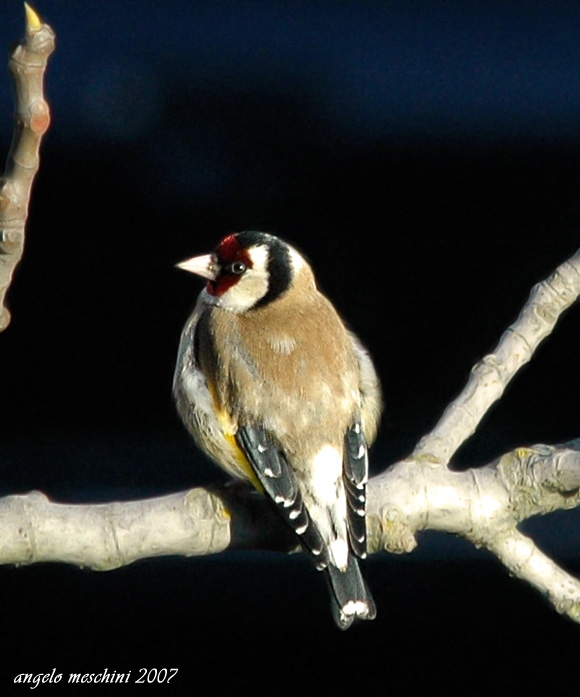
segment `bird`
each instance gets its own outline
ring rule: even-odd
[[[247,480],[267,498],[329,582],[332,615],[339,629],[347,629],[355,619],[374,619],[377,608],[356,560],[366,556],[366,488],[368,477],[368,448],[376,436],[382,409],[381,386],[370,355],[318,287],[310,263],[293,246],[272,234],[252,230],[227,234],[210,254],[192,257],[176,265],[207,281],[181,334],[172,392],[182,421],[201,450],[235,479]]]

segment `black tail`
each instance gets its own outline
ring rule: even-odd
[[[331,599],[331,608],[334,619],[339,628],[343,630],[347,629],[356,618],[371,620],[376,617],[376,605],[361,574],[356,558],[350,553],[347,567],[343,572],[330,563],[325,569],[329,583]]]

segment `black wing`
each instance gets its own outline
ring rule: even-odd
[[[366,557],[366,524],[365,520],[366,506],[366,485],[368,478],[368,450],[361,424],[357,422],[347,430],[345,437],[344,458],[343,468],[347,502],[348,529],[350,545],[354,553],[361,558]]]
[[[252,467],[265,492],[274,503],[279,514],[297,535],[305,549],[310,553],[319,569],[325,568],[328,563],[328,556],[322,538],[305,507],[295,476],[284,455],[271,435],[260,425],[246,425],[239,428],[236,434],[236,440]]]

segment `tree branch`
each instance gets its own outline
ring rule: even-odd
[[[440,420],[431,433],[423,437],[413,452],[412,458],[428,463],[433,466],[443,466],[447,464],[461,445],[474,433],[481,420],[493,403],[499,399],[510,381],[521,367],[530,361],[537,347],[552,331],[561,314],[576,301],[580,293],[580,249],[572,257],[557,268],[551,276],[534,286],[527,302],[516,321],[503,334],[494,353],[487,355],[473,368],[471,377],[461,394],[448,406]]]
[[[537,446],[517,449],[485,467],[458,473],[407,460],[370,481],[368,515],[369,551],[411,552],[416,546],[416,532],[429,529],[461,535],[477,546],[490,550],[512,573],[545,594],[556,609],[580,623],[580,582],[562,569],[535,546],[534,542],[519,531],[516,525],[532,515],[576,507],[580,502],[580,448],[578,440],[561,447]],[[139,559],[168,555],[196,556],[217,553],[230,549],[267,549],[288,552],[296,550],[296,541],[265,499],[238,482],[220,487],[199,488],[149,500],[88,505],[68,505],[52,503],[40,492],[0,498],[0,563],[24,564],[57,561],[104,571],[127,565]]]
[[[30,564],[40,562],[63,562],[102,571],[114,569],[144,558],[172,555],[197,556],[221,552],[227,549],[266,549],[290,552],[298,546],[296,540],[264,498],[238,482],[219,487],[200,488],[147,500],[88,505],[72,505],[53,503],[39,491],[0,498],[0,564]]]
[[[11,282],[14,270],[23,252],[28,205],[33,181],[39,166],[39,150],[41,139],[49,126],[50,120],[49,109],[43,94],[43,78],[48,59],[55,46],[55,35],[49,26],[42,23],[37,14],[25,2],[26,16],[26,35],[12,52],[9,67],[13,77],[16,96],[16,106],[13,137],[6,165],[5,173],[0,185],[0,331],[4,330],[10,322],[10,314],[4,303],[5,294]]]

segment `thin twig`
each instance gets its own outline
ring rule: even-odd
[[[473,368],[469,381],[459,396],[448,406],[434,429],[420,440],[411,457],[433,466],[446,466],[457,450],[475,431],[481,420],[493,403],[499,399],[510,381],[522,366],[529,362],[538,346],[552,331],[561,314],[575,302],[580,294],[580,249],[572,257],[558,267],[548,278],[534,286],[527,302],[516,321],[504,332],[494,352],[486,356]]]
[[[14,82],[16,98],[13,138],[6,164],[5,173],[0,185],[0,331],[4,330],[10,322],[10,314],[4,303],[7,290],[11,282],[14,270],[23,253],[28,206],[33,181],[39,166],[39,149],[41,140],[50,123],[49,108],[43,94],[43,79],[48,59],[55,46],[55,36],[53,30],[41,21],[36,13],[25,2],[26,18],[26,31],[24,39],[13,50],[9,64]]]

